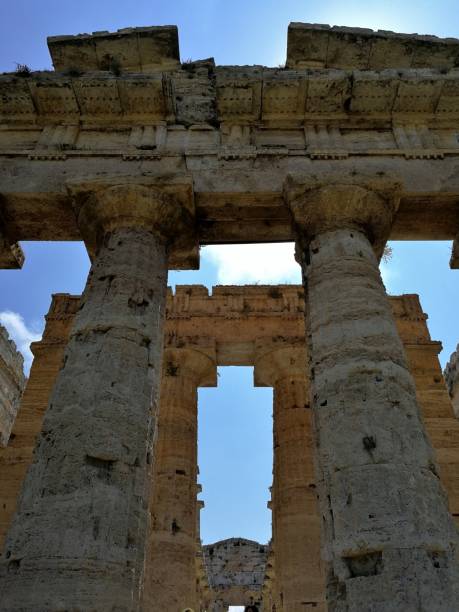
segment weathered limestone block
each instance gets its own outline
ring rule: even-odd
[[[67,294],[55,294],[52,299],[51,307],[46,317],[46,324],[42,339],[38,342],[34,342],[31,346],[34,358],[22,398],[19,411],[7,447],[0,450],[0,489],[1,493],[0,512],[0,551],[2,551],[5,537],[15,511],[20,490],[26,473],[31,463],[37,437],[41,429],[44,416],[55,380],[61,366],[65,348],[68,342],[70,332],[81,296],[71,296]]]
[[[320,24],[290,23],[288,33],[287,68],[338,68],[343,69],[356,68],[362,70],[382,70],[390,68],[455,68],[459,60],[459,40],[454,38],[442,38],[412,34],[404,34],[381,30],[375,31],[365,28],[336,26],[332,27]]]
[[[152,445],[161,368],[167,273],[168,245],[175,236],[192,231],[191,215],[178,201],[157,187],[126,183],[122,184],[73,187],[76,214],[89,245],[93,245],[95,256],[65,354],[63,365],[53,390],[32,464],[24,483],[16,515],[6,540],[0,573],[0,611],[50,610],[134,610],[138,608],[144,569],[144,551],[149,525],[148,505],[151,485]]]
[[[321,521],[318,510],[314,470],[312,425],[306,364],[307,364],[304,342],[284,338],[269,344],[265,343],[258,346],[258,355],[255,362],[254,377],[256,386],[272,386],[274,390],[273,425],[274,447],[273,486],[272,490],[273,540],[275,553],[277,594],[285,612],[303,612],[305,602],[323,611],[325,592],[323,570],[320,561],[320,537]]]
[[[156,26],[151,27],[125,28],[114,33],[104,32],[95,32],[91,35],[87,34],[82,34],[75,36],[58,36],[48,37],[47,41],[54,67],[56,71],[67,71],[74,73],[98,70],[119,72],[123,71],[138,72],[145,72],[175,69],[179,64],[179,52],[178,31],[176,26]]]
[[[153,492],[150,506],[151,520],[142,605],[145,610],[183,610],[187,608],[199,610],[197,587],[196,557],[198,545],[197,464],[197,387],[202,386],[217,386],[215,348],[203,346],[195,346],[191,343],[185,348],[166,348],[164,355],[160,405],[154,455]]]
[[[0,325],[0,446],[6,446],[19,408],[21,398],[25,385],[26,381],[23,368],[24,361],[22,355],[18,352],[14,343],[9,337],[8,333],[5,328]]]
[[[298,253],[302,266],[307,293],[306,324],[312,404],[315,424],[320,508],[325,522],[323,556],[328,564],[327,601],[330,611],[354,611],[371,608],[377,602],[379,610],[417,610],[420,606],[446,612],[455,608],[458,596],[457,537],[437,471],[434,453],[427,439],[417,401],[415,388],[380,275],[374,249],[379,253],[388,234],[397,203],[397,186],[393,184],[358,185],[345,180],[340,184],[299,184],[291,180],[287,194],[298,232]]]

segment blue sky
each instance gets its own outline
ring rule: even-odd
[[[182,60],[213,56],[219,64],[252,64],[279,65],[285,61],[287,26],[290,21],[313,22],[459,37],[459,4],[450,0],[416,1],[385,0],[347,1],[252,0],[138,1],[98,0],[0,0],[0,71],[13,71],[17,63],[24,63],[35,69],[51,68],[45,36],[116,29],[131,26],[178,24]],[[266,542],[270,536],[270,514],[266,507],[271,481],[272,448],[271,389],[253,389],[251,368],[220,368],[218,389],[201,389],[199,431],[200,475],[206,507],[202,513],[202,536],[205,542],[239,536]],[[26,344],[40,336],[52,292],[82,293],[89,265],[83,245],[71,243],[24,243],[27,262],[22,271],[0,271],[0,320],[6,325],[29,361]],[[459,272],[450,271],[448,265],[451,245],[447,243],[396,243],[392,260],[384,266],[384,278],[390,294],[419,293],[424,309],[428,314],[432,337],[443,342],[445,348],[441,357],[443,365],[459,340]],[[170,283],[198,284],[300,282],[299,270],[294,261],[291,245],[248,246],[204,247],[200,272],[171,273]]]

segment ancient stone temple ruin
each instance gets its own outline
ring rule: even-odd
[[[5,269],[22,266],[20,240],[84,240],[92,263],[83,296],[54,295],[42,340],[33,344],[34,361],[9,443],[0,452],[0,611],[5,612],[84,611],[221,612],[238,603],[268,612],[456,611],[459,598],[456,525],[459,517],[459,427],[437,358],[442,345],[431,340],[417,295],[387,296],[378,268],[387,240],[453,240],[452,267],[459,267],[459,40],[291,23],[285,68],[216,66],[212,59],[180,63],[177,28],[168,26],[49,38],[48,43],[55,71],[32,73],[24,68],[0,77],[0,262]],[[253,365],[255,385],[273,387],[273,428],[272,541],[263,544],[238,538],[201,546],[197,454],[197,388],[217,385],[217,365]],[[199,245],[295,241],[303,286],[179,287],[167,290],[167,270],[199,268]]]

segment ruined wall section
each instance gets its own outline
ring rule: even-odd
[[[4,327],[0,326],[0,446],[6,446],[8,442],[19,407],[26,380],[24,373],[24,359],[14,343],[9,337],[8,333]]]
[[[455,414],[459,419],[459,345],[458,345],[455,352],[452,353],[450,359],[445,368],[444,373],[445,380],[450,398],[452,402]]]
[[[254,541],[241,538],[232,538],[214,543],[203,547],[204,562],[207,569],[210,585],[215,601],[223,607],[233,605],[247,605],[261,601],[263,585],[269,550],[268,545],[260,544]]]

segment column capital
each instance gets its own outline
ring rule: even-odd
[[[184,260],[182,265],[171,266],[177,268],[195,268],[198,260],[198,246],[195,227],[195,217],[194,198],[192,181],[187,177],[161,179],[157,177],[144,177],[140,179],[132,177],[105,177],[101,179],[67,182],[67,189],[73,201],[73,206],[79,227],[90,256],[94,255],[102,242],[105,235],[122,228],[144,229],[156,234],[168,244],[173,259]]]
[[[377,252],[382,250],[389,235],[393,220],[399,206],[401,183],[392,179],[381,177],[370,178],[366,177],[332,177],[328,180],[321,180],[289,175],[285,183],[284,194],[301,238],[309,242],[316,236],[326,232],[342,229],[354,229],[364,232]]]
[[[305,342],[304,338],[294,337],[276,340],[259,342],[256,347],[255,353],[254,372],[254,385],[258,387],[272,387],[279,381],[285,378],[291,378],[307,380],[307,363]]]
[[[189,345],[181,347],[173,346],[165,346],[163,360],[163,377],[176,377],[185,376],[193,379],[198,387],[213,387],[217,386],[217,371],[215,347],[209,346],[210,347]]]

